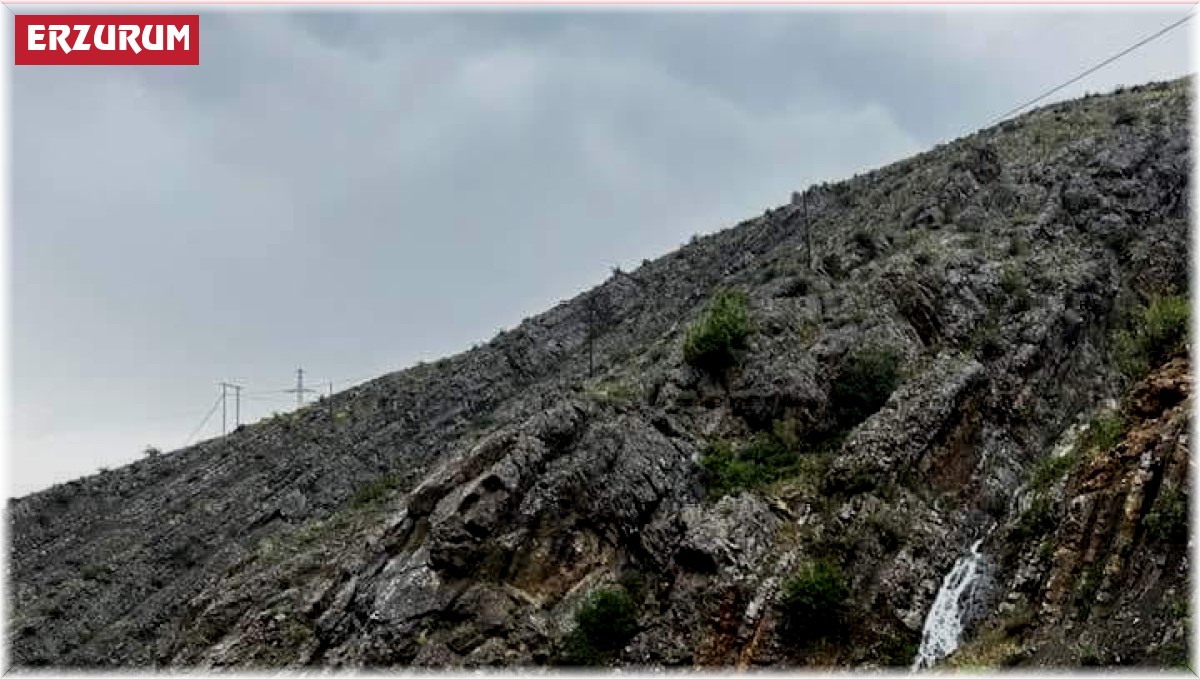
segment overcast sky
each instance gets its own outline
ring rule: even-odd
[[[146,445],[177,449],[210,409],[221,379],[239,381],[249,393],[288,389],[301,366],[312,381],[360,379],[459,351],[603,280],[615,264],[628,268],[676,248],[694,233],[717,231],[786,201],[791,190],[880,166],[971,132],[993,117],[1184,15],[1186,6],[1099,11],[993,10],[720,11],[294,12],[202,14],[200,67],[12,67],[12,438],[8,493],[18,495],[135,460]],[[1058,95],[1056,99],[1190,73],[1189,35],[1185,26]],[[278,392],[243,401],[244,421],[294,406],[294,397]],[[220,434],[219,410],[200,435]]]

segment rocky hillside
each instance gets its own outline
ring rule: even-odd
[[[330,667],[547,665],[779,666],[1179,664],[1187,658],[1187,436],[1191,401],[1186,352],[1191,81],[1182,79],[1054,105],[846,182],[810,187],[784,205],[623,273],[466,353],[389,375],[230,435],[10,501],[9,656],[17,667]]]

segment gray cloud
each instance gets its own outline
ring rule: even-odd
[[[144,444],[176,448],[211,404],[217,379],[240,379],[253,391],[285,388],[300,365],[314,378],[363,377],[460,350],[603,279],[612,265],[630,266],[674,248],[694,233],[720,229],[786,200],[791,189],[873,168],[969,132],[1001,111],[1180,15],[1176,12],[795,12],[428,12],[203,14],[200,68],[30,68],[13,70],[13,491],[21,493],[135,458]],[[1182,75],[1189,70],[1186,36],[1180,31],[1060,95]],[[286,395],[245,403],[250,418],[288,407]]]

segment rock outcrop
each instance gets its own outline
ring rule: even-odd
[[[631,666],[910,666],[944,575],[981,537],[989,581],[963,620],[963,645],[944,662],[966,664],[1172,664],[1185,657],[1187,557],[1179,532],[1180,498],[1187,498],[1188,358],[1180,355],[1130,390],[1114,335],[1140,302],[1187,292],[1190,79],[1049,106],[901,162],[840,183],[809,188],[793,201],[613,278],[466,353],[391,374],[223,437],[10,501],[10,654],[16,667],[472,667],[548,665],[589,660]],[[688,365],[683,340],[719,288],[744,293],[753,327],[734,367],[717,375]],[[1091,453],[1047,486],[1043,470],[1110,400],[1119,400],[1127,429],[1118,443]],[[618,638],[583,639],[579,621],[603,590],[634,622]],[[880,376],[847,376],[856,356],[881,347]],[[887,382],[883,399],[863,395]]]

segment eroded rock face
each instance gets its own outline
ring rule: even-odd
[[[986,378],[982,364],[966,356],[939,356],[922,376],[908,382],[895,392],[881,410],[852,434],[828,475],[825,485],[833,492],[849,489],[872,488],[891,482],[920,463],[933,446],[953,434],[953,428],[966,425],[961,422],[960,414],[970,415],[964,408],[974,393],[984,386]]]
[[[1032,490],[1026,508],[998,533],[992,547],[1007,558],[1003,586],[996,594],[996,615],[963,653],[962,664],[977,661],[1050,664],[1173,664],[1186,660],[1187,570],[1186,528],[1163,529],[1163,522],[1172,515],[1185,526],[1191,392],[1190,361],[1178,357],[1155,371],[1128,395],[1121,411],[1130,428],[1114,445],[1066,451],[1081,456],[1074,470],[1048,490]],[[1049,531],[1031,534],[1024,527],[1041,515]]]
[[[1186,288],[1189,90],[1180,82],[1050,107],[838,185],[810,188],[793,201],[606,282],[467,353],[386,376],[288,416],[246,427],[235,434],[11,502],[13,653],[15,665],[158,667],[480,667],[548,665],[562,660],[579,611],[599,589],[622,590],[633,606],[637,629],[609,659],[624,666],[908,666],[942,578],[979,537],[996,565],[960,656],[1017,662],[1079,663],[1079,642],[1102,648],[1104,662],[1161,661],[1182,637],[1169,604],[1187,591],[1185,550],[1147,537],[1147,517],[1186,485],[1187,363],[1175,363],[1153,374],[1123,401],[1132,427],[1119,445],[1049,488],[1031,491],[1031,477],[1078,418],[1123,393],[1110,346],[1111,321],[1125,297]],[[756,328],[737,367],[721,375],[704,374],[683,361],[682,340],[716,288],[745,291]],[[902,382],[877,412],[836,432],[833,382],[845,358],[863,346],[888,346],[903,356]],[[791,438],[795,469],[771,483],[713,498],[701,458],[711,443]],[[811,641],[788,627],[779,601],[789,579],[814,560],[839,567],[851,594],[825,625],[832,642]],[[1027,535],[1028,512],[1049,502],[1055,526]],[[1105,123],[1120,106],[1138,113],[1119,125]]]
[[[710,574],[726,572],[736,577],[744,577],[753,572],[773,543],[774,533],[783,523],[760,498],[748,494],[724,497],[714,505],[691,505],[678,512],[667,513],[644,530],[641,537],[643,547],[664,571],[676,566],[688,572]]]

